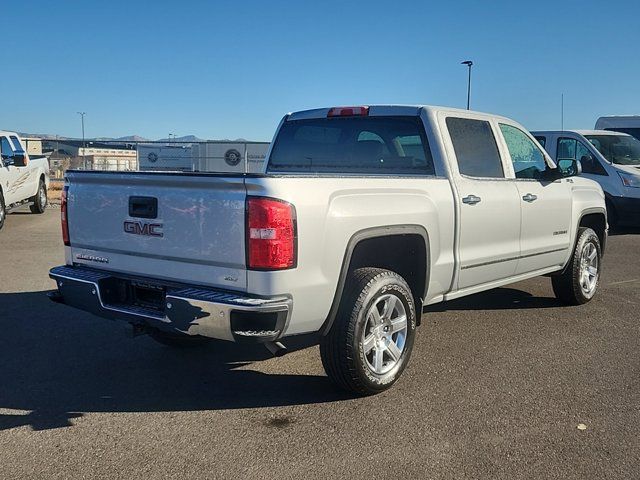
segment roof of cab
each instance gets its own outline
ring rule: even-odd
[[[582,135],[601,135],[631,136],[626,133],[608,130],[584,130],[580,129],[572,130],[567,129],[563,130],[536,131],[530,132],[534,135],[558,135],[572,133]]]
[[[512,122],[513,120],[498,115],[474,111],[448,107],[424,105],[377,105],[372,104],[368,105],[357,105],[360,106],[368,106],[369,110],[368,116],[419,116],[422,109],[427,113],[436,113],[443,112],[449,114],[471,114],[475,116],[488,118],[501,119]],[[296,120],[309,119],[326,118],[331,108],[350,108],[347,106],[337,106],[299,111],[288,114],[287,120]]]

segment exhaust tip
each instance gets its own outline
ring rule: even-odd
[[[274,357],[281,357],[287,353],[288,352],[286,348],[282,343],[278,342],[266,342],[264,345]]]

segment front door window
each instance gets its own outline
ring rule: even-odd
[[[519,129],[510,125],[500,124],[501,130],[508,148],[515,173],[516,178],[533,179],[540,179],[547,166],[543,153],[527,135]]]

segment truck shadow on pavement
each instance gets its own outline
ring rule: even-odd
[[[214,342],[197,348],[175,349],[157,344],[147,336],[127,338],[127,324],[98,318],[49,301],[44,291],[23,293],[0,293],[0,430],[24,426],[42,430],[71,426],[70,420],[81,416],[86,412],[154,412],[254,408],[319,403],[343,400],[351,397],[333,387],[325,375],[262,373],[251,368],[277,370],[279,362],[286,362],[287,357],[260,364],[254,363],[270,359],[271,355],[261,346],[243,347],[225,342]]]
[[[640,228],[638,227],[619,227],[611,228],[610,226],[609,235],[612,236],[635,235],[640,235]]]
[[[502,287],[442,303],[435,304],[427,307],[427,312],[440,312],[462,310],[498,310],[521,309],[559,308],[565,306],[562,302],[552,297],[537,297],[528,292],[512,288]]]

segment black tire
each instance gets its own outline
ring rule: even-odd
[[[209,342],[209,339],[205,337],[185,335],[187,334],[170,333],[158,330],[155,330],[150,333],[151,338],[162,345],[169,346],[175,348],[189,348],[203,345]]]
[[[360,268],[350,273],[336,317],[331,329],[320,341],[320,350],[323,366],[329,378],[341,388],[359,395],[373,395],[389,389],[400,377],[407,365],[411,354],[415,337],[416,321],[415,305],[410,288],[405,280],[395,272],[377,268]],[[385,326],[386,320],[381,320],[376,327],[372,329],[373,308],[376,308],[380,319],[379,303],[383,303],[382,318],[386,317],[386,310],[394,308],[388,316],[388,325],[392,325],[393,315],[397,313],[396,324],[400,325],[400,305],[406,317],[406,329],[402,332],[394,332],[393,327]],[[375,333],[377,341],[370,342],[375,346],[365,353],[364,339],[371,338]],[[371,361],[383,366],[378,373],[374,370]],[[384,372],[384,359],[387,355],[387,367],[391,369]],[[402,342],[402,349],[399,356],[397,346]],[[396,345],[393,351],[389,348],[392,342]],[[382,352],[378,358],[378,345]],[[391,356],[392,352],[396,359]]]
[[[0,192],[0,231],[3,227],[6,219],[6,208],[3,195],[1,189]]]
[[[571,258],[564,272],[557,276],[552,277],[552,286],[556,298],[569,305],[579,305],[587,303],[592,299],[596,292],[600,277],[602,263],[601,261],[602,257],[600,241],[596,233],[590,228],[583,227],[578,229],[577,241]],[[591,273],[585,271],[586,254],[587,250],[593,248],[595,252],[597,263],[595,270],[595,277],[591,281]],[[583,275],[588,273],[588,277],[585,284]],[[587,285],[588,289],[583,285]]]
[[[48,203],[46,185],[44,181],[40,179],[38,190],[35,196],[30,199],[33,202],[30,206],[30,211],[35,214],[41,214],[45,212]]]

